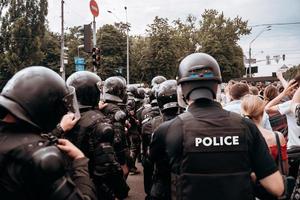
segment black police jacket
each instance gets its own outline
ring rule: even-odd
[[[74,162],[71,171],[67,171],[68,166],[71,164],[68,160],[54,144],[56,143],[40,135],[42,134],[25,124],[12,124],[0,122],[0,194],[1,200],[38,200],[42,199],[49,200],[71,200],[96,199],[93,184],[89,177],[86,176],[87,170],[87,159],[79,159],[79,161]],[[68,174],[72,175],[73,181],[69,178]]]
[[[125,125],[126,115],[124,111],[117,105],[113,103],[107,103],[107,106],[103,109],[101,111],[104,115],[108,117],[112,122],[114,131],[114,142],[113,146],[116,152],[117,160],[120,164],[121,165],[127,164],[126,163],[126,154],[129,150],[128,149],[128,144],[126,139],[125,130]]]
[[[104,199],[124,198],[128,191],[127,185],[123,177],[122,170],[119,163],[117,162],[116,153],[113,147],[114,139],[114,135],[113,122],[101,112],[97,110],[92,110],[86,109],[81,113],[81,117],[76,126],[70,131],[72,132],[66,134],[66,137],[72,141],[85,153],[90,160],[89,167],[89,172],[95,184],[99,198]]]
[[[274,173],[277,169],[275,162],[270,155],[265,141],[256,126],[250,121],[241,117],[236,114],[223,110],[219,103],[207,100],[198,100],[189,107],[188,112],[178,116],[173,120],[164,123],[155,131],[151,145],[151,158],[154,160],[159,160],[165,151],[167,154],[172,173],[171,182],[172,199],[192,200],[196,199],[207,200],[253,200],[254,197],[252,193],[250,173],[254,171],[259,179],[263,178]]]

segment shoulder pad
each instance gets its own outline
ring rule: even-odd
[[[31,165],[32,169],[30,170],[32,173],[32,178],[36,179],[38,181],[42,181],[45,183],[50,183],[56,180],[61,177],[65,174],[65,163],[63,155],[60,151],[56,146],[46,146],[36,150],[32,155]]]

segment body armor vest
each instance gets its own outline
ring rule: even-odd
[[[251,187],[250,172],[251,173],[245,127],[241,126],[241,117],[231,113],[227,115],[222,115],[222,119],[218,119],[220,124],[216,127],[214,123],[210,123],[211,119],[195,118],[190,111],[179,116],[183,123],[183,148],[178,171],[172,174],[172,199],[189,200],[195,200],[199,199],[204,200],[252,200],[253,198]],[[219,115],[216,112],[215,116]]]

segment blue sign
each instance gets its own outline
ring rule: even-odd
[[[84,65],[76,65],[75,68],[76,72],[79,71],[84,71],[85,70]]]
[[[75,64],[75,70],[78,71],[84,71],[85,69],[85,62],[84,58],[76,57],[74,58]]]

